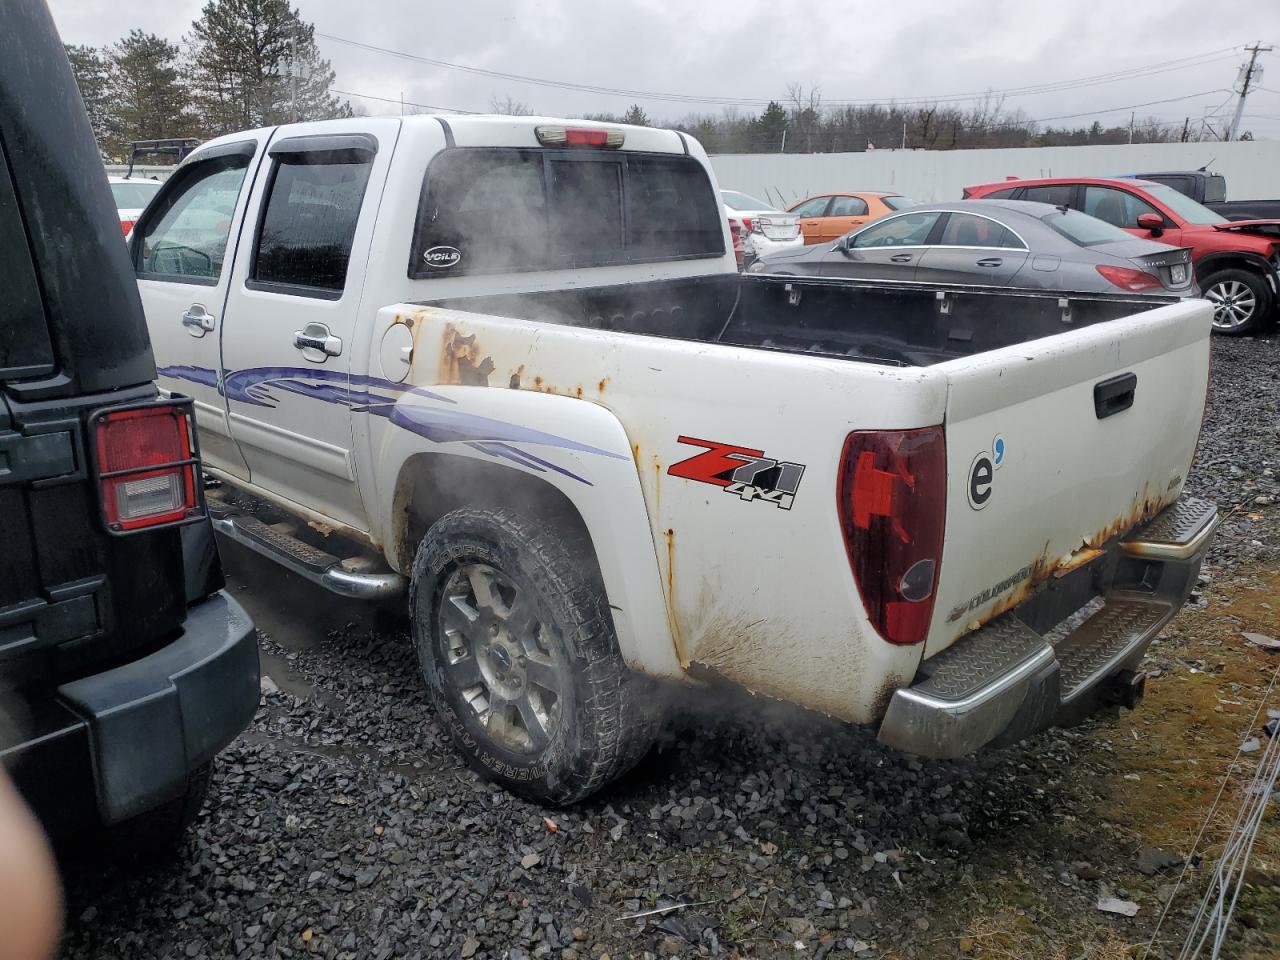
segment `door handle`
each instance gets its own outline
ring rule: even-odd
[[[208,312],[204,305],[196,303],[190,306],[182,316],[181,321],[191,335],[195,337],[202,337],[208,332],[213,331],[215,327],[216,317]]]
[[[1117,414],[1132,407],[1135,398],[1137,378],[1134,373],[1128,372],[1095,383],[1093,391],[1096,417],[1100,420]]]
[[[898,254],[890,257],[890,261],[896,263],[906,263],[911,261],[914,255],[910,254]]]
[[[342,351],[342,340],[330,334],[328,327],[322,323],[311,322],[307,324],[304,329],[295,332],[294,346],[302,352],[305,358],[313,362],[321,363],[331,356],[339,356]]]
[[[992,268],[1002,266],[1002,258],[994,257],[989,258],[984,258],[977,260],[977,266]]]

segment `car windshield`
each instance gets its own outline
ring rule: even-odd
[[[735,210],[773,210],[773,205],[746,194],[734,191],[721,191],[723,201],[728,208]]]
[[[159,189],[162,184],[157,181],[141,181],[137,182],[112,182],[110,186],[114,201],[118,209],[135,209],[144,208]]]
[[[884,204],[893,210],[899,210],[916,205],[916,201],[904,196],[894,195],[889,195],[881,198]]]
[[[1205,207],[1193,199],[1165,184],[1153,184],[1142,189],[1169,208],[1180,217],[1189,223],[1206,225],[1228,222],[1225,218]]]
[[[1052,212],[1044,216],[1042,222],[1077,245],[1087,247],[1105,243],[1132,239],[1132,235],[1118,227],[1090,215],[1074,210]]]

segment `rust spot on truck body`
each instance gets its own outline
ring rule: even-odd
[[[1043,585],[1052,579],[1061,578],[1103,555],[1115,540],[1127,535],[1178,499],[1178,495],[1149,496],[1149,485],[1144,485],[1142,492],[1134,498],[1129,508],[1091,535],[1082,537],[1080,546],[1067,556],[1049,560],[1047,543],[1038,556],[1028,565],[1029,575],[1006,596],[996,603],[991,609],[966,623],[964,633],[972,632],[1035,596]]]
[[[495,368],[495,364],[491,356],[482,356],[483,352],[474,334],[464,334],[454,323],[446,323],[441,339],[438,373],[439,384],[488,386],[488,378]]]
[[[689,660],[684,640],[676,611],[677,607],[674,571],[675,561],[675,533],[673,529],[667,529],[665,533],[667,562],[666,575],[668,618],[670,623],[678,661],[682,669],[687,669],[689,665]]]

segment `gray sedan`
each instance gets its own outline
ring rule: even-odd
[[[1043,203],[1001,200],[977,200],[923,205],[879,219],[834,242],[768,256],[751,266],[752,273],[892,280],[1086,292],[1153,293],[1182,296],[1197,296],[1189,250],[1135,237],[1117,227],[1080,212]]]

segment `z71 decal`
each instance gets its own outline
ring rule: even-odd
[[[784,510],[790,510],[805,467],[801,464],[781,461],[765,457],[762,450],[680,436],[677,442],[706,449],[702,452],[668,467],[668,475],[715,485],[747,502],[757,500],[770,503]]]

